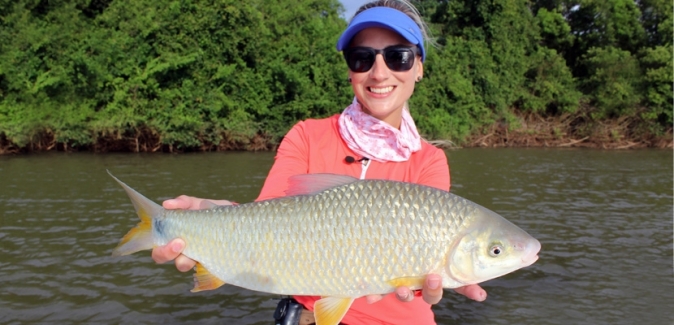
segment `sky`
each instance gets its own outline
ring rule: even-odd
[[[362,5],[368,2],[373,1],[371,0],[340,0],[345,9],[344,17],[347,21],[352,18],[353,15],[358,8]]]

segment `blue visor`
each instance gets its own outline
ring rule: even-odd
[[[426,54],[423,43],[423,36],[419,27],[409,16],[398,10],[386,7],[375,7],[366,10],[360,13],[353,18],[347,28],[340,37],[337,43],[337,50],[342,51],[347,48],[353,37],[359,32],[367,28],[374,27],[388,28],[398,33],[411,43],[419,47],[423,63]]]

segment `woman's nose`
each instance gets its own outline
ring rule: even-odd
[[[375,57],[375,61],[370,71],[370,78],[378,80],[384,80],[389,77],[391,71],[386,64],[384,58],[382,54],[377,54]]]

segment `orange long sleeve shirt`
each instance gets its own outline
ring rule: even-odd
[[[349,149],[339,134],[338,123],[339,114],[323,119],[313,119],[300,122],[293,127],[284,138],[279,147],[272,167],[257,200],[264,200],[284,196],[288,186],[288,178],[292,175],[314,173],[329,173],[347,175],[360,178],[364,167],[360,162],[349,163],[345,159],[348,155],[357,159],[361,158]],[[380,162],[369,160],[364,179],[386,179],[421,184],[445,190],[450,189],[450,179],[447,159],[443,151],[422,140],[422,148],[411,155],[409,161],[399,162]],[[418,296],[411,302],[401,302],[391,293],[378,302],[369,305],[364,298],[357,298],[341,322],[350,325],[393,324],[435,324],[434,317],[429,305]],[[293,297],[308,309],[313,310],[314,302],[321,297],[297,296]]]

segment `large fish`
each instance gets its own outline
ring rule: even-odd
[[[211,290],[227,283],[252,290],[285,295],[308,295],[325,297],[315,303],[316,325],[338,324],[355,298],[373,294],[386,294],[403,285],[415,289],[421,288],[426,275],[430,273],[441,274],[444,288],[454,288],[485,281],[530,265],[537,260],[540,243],[524,231],[490,210],[446,191],[409,183],[381,180],[360,180],[347,176],[323,174],[294,175],[289,181],[290,188],[286,197],[232,206],[220,206],[205,210],[165,210],[111,175],[130,196],[141,222],[124,236],[112,256],[120,256],[166,244],[174,238],[181,238],[187,242],[183,254],[197,261],[194,291]]]

